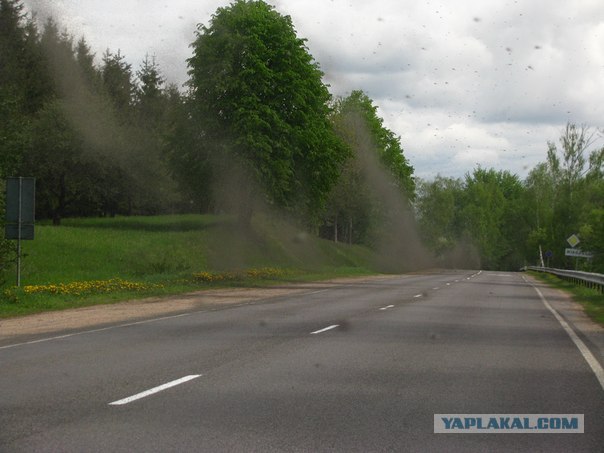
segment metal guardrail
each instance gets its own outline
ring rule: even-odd
[[[587,272],[567,270],[533,266],[526,266],[525,269],[540,272],[549,273],[557,276],[563,279],[591,288],[596,289],[604,294],[604,274],[591,273]]]

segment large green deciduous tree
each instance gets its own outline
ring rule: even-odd
[[[229,6],[218,9],[208,26],[200,25],[193,45],[194,56],[188,60],[194,120],[201,125],[200,142],[205,151],[197,155],[210,154],[212,159],[222,162],[222,168],[237,164],[241,169],[237,174],[249,176],[260,185],[268,201],[282,207],[305,208],[307,213],[315,213],[323,206],[327,194],[337,179],[339,168],[346,156],[345,148],[334,134],[328,118],[330,93],[322,80],[322,73],[305,46],[305,41],[297,36],[290,17],[281,15],[271,6],[262,1],[237,0]],[[238,164],[232,163],[234,155],[240,160]],[[243,194],[251,192],[249,188],[243,188]]]
[[[334,104],[332,118],[335,131],[350,150],[350,157],[342,167],[340,177],[329,198],[325,218],[325,224],[322,234],[337,241],[342,240],[352,243],[371,243],[375,241],[377,224],[384,224],[388,214],[398,209],[408,206],[407,200],[415,197],[415,183],[413,179],[413,169],[404,156],[399,137],[385,127],[371,99],[363,91],[355,90],[349,96],[337,100]]]
[[[359,131],[346,131],[345,118],[356,117],[362,122],[367,141],[383,166],[388,170],[403,195],[412,201],[415,197],[415,182],[413,176],[413,168],[406,158],[398,136],[383,124],[383,119],[378,115],[377,108],[370,97],[361,90],[353,90],[350,95],[337,101],[335,107],[335,117],[336,128],[344,138],[348,145],[354,148],[357,144],[346,139],[355,135]]]

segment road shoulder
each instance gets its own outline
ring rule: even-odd
[[[49,312],[0,320],[0,346],[47,335],[61,334],[102,327],[114,324],[133,322],[194,311],[219,309],[306,292],[310,292],[353,283],[388,279],[394,277],[387,275],[344,278],[315,282],[294,283],[258,288],[232,288],[205,290],[174,296],[144,299]]]
[[[585,313],[581,304],[575,301],[572,296],[563,290],[552,287],[530,275],[525,275],[525,279],[532,285],[540,289],[546,299],[550,304],[572,327],[575,332],[583,339],[603,367],[604,365],[604,328],[589,318]]]

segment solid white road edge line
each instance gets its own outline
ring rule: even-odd
[[[150,389],[129,397],[122,399],[109,403],[109,405],[123,405],[151,395],[167,389],[181,384],[197,378],[203,375],[190,375],[184,377]]]
[[[317,334],[339,327],[339,325],[332,325],[327,327],[310,333],[311,334]]]
[[[603,390],[604,390],[604,370],[597,360],[585,344],[577,335],[572,328],[547,301],[540,290],[535,286],[531,284],[539,296],[545,306],[555,317],[574,343],[581,353],[596,376]]]
[[[115,325],[102,328],[87,330],[56,336],[48,337],[30,341],[19,343],[2,346],[0,346],[0,350],[7,349],[20,346],[29,345],[67,338],[94,333],[106,331],[121,328],[156,322],[171,319],[189,316],[196,313],[206,312],[206,310],[195,312],[191,312],[174,315],[166,316],[139,321]]]

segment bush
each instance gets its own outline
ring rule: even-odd
[[[17,261],[16,248],[15,244],[11,241],[4,239],[0,240],[0,286],[5,285],[8,278],[8,270],[10,270]]]

